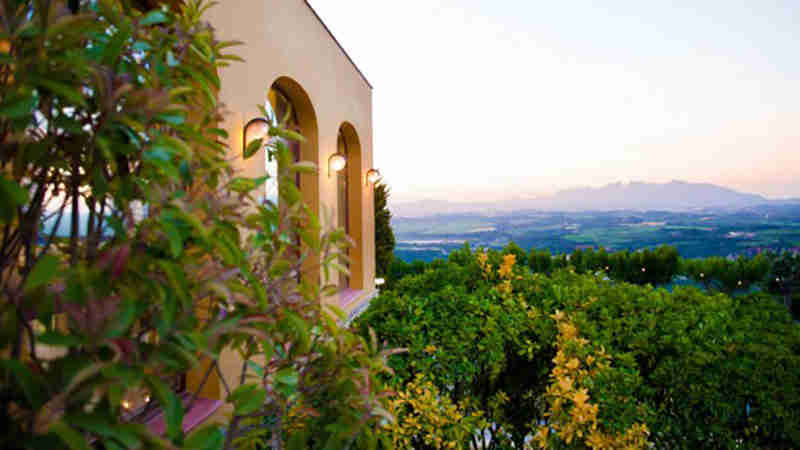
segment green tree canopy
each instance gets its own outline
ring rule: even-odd
[[[388,201],[390,193],[388,185],[383,182],[375,183],[374,190],[375,237],[376,275],[381,277],[386,276],[389,272],[391,263],[394,258],[395,238],[391,225],[391,213],[388,208]]]

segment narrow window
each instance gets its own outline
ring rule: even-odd
[[[296,109],[286,94],[276,86],[269,91],[267,100],[265,104],[265,109],[268,115],[266,118],[272,125],[277,125],[286,120],[283,126],[292,130],[299,131],[299,123],[297,119]],[[278,201],[278,183],[277,176],[278,170],[277,161],[268,154],[265,157],[265,170],[269,178],[265,184],[265,199],[275,203]],[[295,141],[286,142],[293,155],[294,161],[297,162],[300,160],[300,143]],[[295,182],[298,188],[300,187],[300,177],[298,172],[295,177]]]
[[[338,227],[343,228],[346,234],[350,235],[349,218],[349,204],[348,200],[349,182],[349,157],[347,143],[341,129],[338,134],[337,143],[337,149],[338,153],[344,156],[348,164],[344,169],[337,172]],[[350,277],[345,273],[340,273],[339,280],[339,288],[344,289],[350,287]],[[349,262],[343,257],[339,263],[349,269]],[[345,252],[350,251],[346,249]]]

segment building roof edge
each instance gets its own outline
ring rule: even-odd
[[[363,80],[371,90],[374,89],[372,85],[358,66],[353,60],[325,23],[313,7],[308,1],[309,0],[304,0],[304,2],[314,15],[345,56],[358,73]]]

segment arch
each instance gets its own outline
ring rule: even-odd
[[[364,288],[363,232],[362,228],[363,218],[363,191],[364,187],[361,143],[355,127],[350,122],[343,122],[339,127],[338,133],[337,146],[343,146],[346,152],[347,165],[342,172],[346,172],[346,193],[338,193],[340,186],[337,179],[337,218],[341,221],[337,225],[346,228],[348,235],[354,240],[354,245],[348,249],[350,276],[348,280],[349,286],[343,286],[340,279],[340,288],[350,288],[359,290]],[[341,204],[346,198],[346,205]],[[341,215],[343,208],[346,214]],[[336,150],[342,152],[341,147]]]
[[[309,96],[299,83],[287,76],[281,76],[272,83],[267,94],[268,102],[275,98],[273,91],[280,94],[290,101],[294,117],[292,121],[300,134],[304,136],[305,142],[299,143],[298,160],[313,162],[319,168],[318,134],[317,117],[312,103]],[[310,207],[314,215],[319,215],[319,194],[318,175],[314,173],[301,173],[298,179],[298,184],[305,203]]]
[[[309,95],[298,82],[288,76],[281,76],[271,84],[266,97],[275,112],[279,114],[284,112],[287,106],[291,106],[291,116],[287,125],[302,135],[306,141],[291,144],[297,161],[309,161],[315,164],[319,171],[319,144],[317,116]],[[319,181],[317,173],[298,173],[296,180],[304,202],[308,206],[315,217],[319,217],[320,206]],[[303,261],[302,274],[297,274],[311,284],[319,284],[320,277],[317,269],[319,262],[319,255],[314,255]],[[279,101],[288,103],[288,105],[278,105]],[[285,117],[276,117],[278,121]]]

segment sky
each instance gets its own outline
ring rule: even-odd
[[[667,182],[673,180],[714,183],[775,198],[800,196],[800,2],[762,0],[726,1],[460,0],[308,0],[373,85],[374,163],[391,187],[394,202],[421,200],[482,201],[533,197],[576,186],[599,186],[618,181]]]

